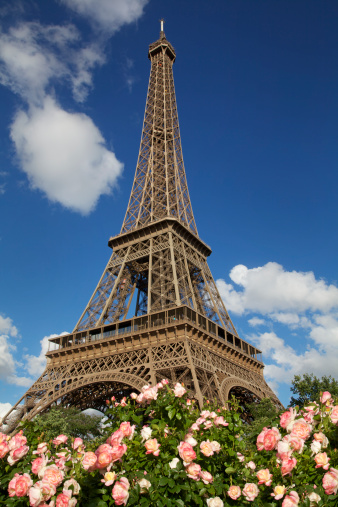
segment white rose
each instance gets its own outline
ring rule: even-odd
[[[313,492],[308,496],[308,497],[310,501],[310,505],[311,507],[315,507],[315,506],[321,499],[321,498],[317,493]]]
[[[211,498],[207,499],[207,503],[208,507],[224,507],[224,504],[222,500],[218,497],[213,497],[215,498]]]
[[[178,464],[179,460],[178,458],[174,458],[169,464],[169,465],[171,469],[176,468],[177,464]]]
[[[142,441],[148,440],[151,436],[152,432],[152,429],[148,426],[144,426],[141,431]]]
[[[197,440],[190,435],[185,438],[185,442],[189,443],[192,447],[196,446],[198,442],[197,441]]]
[[[312,455],[315,454],[319,453],[321,449],[321,443],[319,441],[313,440],[310,447],[312,452]]]
[[[142,478],[138,483],[140,487],[141,491],[140,491],[142,495],[142,493],[146,493],[149,488],[151,487],[151,482],[144,478]]]

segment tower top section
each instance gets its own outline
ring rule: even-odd
[[[174,62],[176,58],[176,54],[174,49],[172,45],[167,40],[164,31],[164,19],[160,20],[161,25],[160,38],[149,46],[149,50],[148,55],[149,59],[151,60],[154,55],[161,51],[165,51],[171,60]]]
[[[161,29],[159,39],[150,45],[148,55],[151,62],[150,76],[140,148],[133,186],[121,233],[125,233],[140,228],[167,218],[175,219],[187,228],[196,236],[198,235],[189,195],[183,159],[177,109],[173,75],[173,63],[176,57],[175,50],[166,38],[164,31],[164,21],[161,19]]]

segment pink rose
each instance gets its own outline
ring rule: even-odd
[[[237,457],[240,462],[244,462],[245,458],[244,455],[240,454],[242,453],[237,452]]]
[[[241,490],[239,486],[233,485],[228,489],[227,493],[230,498],[234,500],[237,500],[241,495]]]
[[[56,487],[58,487],[61,483],[62,482],[64,477],[64,473],[60,470],[58,468],[56,465],[49,465],[45,470],[42,481],[43,480],[48,482]]]
[[[297,464],[297,460],[295,458],[292,458],[282,461],[281,472],[282,472],[282,476],[284,476],[291,473],[291,472],[296,465]]]
[[[283,438],[289,439],[288,440],[291,448],[299,453],[301,453],[303,450],[305,442],[304,439],[300,438],[300,437],[292,433]]]
[[[61,493],[57,496],[56,501],[56,507],[68,507],[69,505],[69,500],[70,500],[69,496],[64,493]]]
[[[34,453],[32,454],[43,454],[47,451],[48,447],[46,442],[43,442],[39,444],[38,443],[37,450],[32,452]]]
[[[22,446],[11,451],[7,459],[8,463],[11,465],[13,465],[28,453],[29,449],[29,447],[25,445]]]
[[[129,492],[128,494],[129,486],[129,481],[124,477],[123,477],[118,481],[116,482],[113,488],[112,492],[112,496],[117,506],[118,505],[126,505],[129,497]]]
[[[333,407],[330,416],[331,422],[336,425],[338,424],[338,405],[337,405]]]
[[[249,461],[245,466],[247,468],[251,468],[249,469],[254,470],[256,469],[256,465],[253,461]]]
[[[282,439],[284,440],[279,441],[277,445],[277,457],[283,461],[284,461],[291,458],[292,452],[288,437],[290,436],[288,434],[287,436]]]
[[[9,440],[8,444],[11,451],[19,448],[23,446],[27,443],[27,439],[22,433],[22,431],[20,431],[20,432],[16,434]]]
[[[70,491],[72,491],[72,494],[75,495],[79,494],[80,488],[81,490],[79,483],[73,478],[70,479],[64,482],[63,487],[63,492]],[[70,489],[71,486],[74,488],[71,490]]]
[[[81,438],[77,437],[76,439],[75,437],[73,444],[72,443],[72,448],[75,450],[79,448],[79,447],[83,445],[83,440]]]
[[[0,433],[0,443],[5,442],[7,442],[7,437],[9,437],[5,434],[1,432]],[[1,420],[0,423],[1,425]]]
[[[329,466],[329,462],[331,458],[328,457],[326,452],[322,452],[324,453],[319,453],[315,455],[314,459],[316,463],[316,467],[314,468],[321,468],[321,466],[324,470],[328,470]]]
[[[53,444],[57,446],[57,445],[64,444],[67,442],[68,438],[66,435],[62,434],[61,434],[52,441]]]
[[[321,432],[317,432],[319,433],[314,433],[314,435],[313,436],[316,441],[320,442],[322,447],[325,448],[327,447],[329,442],[327,437]]]
[[[333,468],[331,468],[324,476],[322,481],[323,483],[323,487],[327,495],[332,495],[337,493],[338,489],[338,470]]]
[[[195,463],[191,463],[187,465],[185,469],[186,472],[188,477],[194,480],[198,480],[200,476],[201,470],[201,466]]]
[[[131,399],[136,400],[136,399],[138,395],[137,394],[133,392],[133,393],[130,394]]]
[[[149,401],[156,400],[158,395],[157,388],[155,387],[150,387],[143,392],[143,399]]]
[[[265,426],[258,436],[256,441],[256,445],[258,450],[261,451],[264,449],[264,438],[266,433],[267,433],[268,430]]]
[[[294,507],[298,505],[299,501],[299,496],[296,491],[291,491],[289,495],[286,495],[282,503],[282,507]]]
[[[213,455],[214,453],[213,447],[212,443],[208,440],[201,442],[200,447],[201,453],[208,457]]]
[[[130,425],[130,422],[122,422],[120,425],[120,430],[124,435],[126,437],[130,439],[131,440],[133,436],[135,429],[135,425]]]
[[[214,423],[216,427],[217,425],[217,427],[221,425],[223,426],[227,426],[230,424],[225,421],[223,416],[219,416],[214,418]]]
[[[13,479],[9,482],[8,489],[9,497],[17,496],[18,497],[26,496],[28,493],[29,488],[32,486],[33,482],[29,475],[25,472],[22,476],[16,473]]]
[[[258,496],[259,492],[259,490],[256,484],[252,483],[246,483],[242,491],[243,496],[249,501],[254,501],[254,499]]]
[[[41,501],[48,501],[52,496],[56,494],[56,486],[47,481],[42,480],[35,483],[29,490],[30,507],[34,507],[41,506]]]
[[[4,442],[0,442],[0,458],[3,458],[9,451],[10,450],[8,445],[7,442],[3,441]]]
[[[256,474],[257,477],[259,481],[258,484],[265,484],[266,486],[270,486],[272,482],[272,477],[273,477],[269,470],[270,469],[260,469]]]
[[[165,385],[169,384],[169,380],[167,379],[162,379],[161,382],[164,386]]]
[[[331,401],[332,398],[330,392],[326,391],[324,392],[323,392],[320,398],[320,402],[323,404],[327,402],[327,401]]]
[[[121,444],[122,441],[125,436],[124,432],[120,429],[116,431],[111,435],[107,438],[106,443],[107,444],[111,446],[119,444]]]
[[[221,445],[216,441],[212,441],[211,444],[212,448],[214,452],[219,453],[219,452],[221,449]]]
[[[178,447],[179,454],[181,458],[184,462],[189,463],[195,459],[196,457],[196,453],[193,448],[189,443],[185,442],[180,442],[180,444]]]
[[[271,493],[271,497],[272,496],[277,500],[281,499],[284,495],[286,491],[286,487],[283,485],[277,485],[274,489],[273,493]]]
[[[32,461],[32,472],[37,475],[43,467],[45,467],[47,462],[46,461],[45,457],[39,457]]]
[[[180,383],[176,383],[176,385],[174,387],[174,391],[175,397],[181,397],[186,393],[186,389]]]
[[[200,475],[200,479],[202,480],[204,484],[212,483],[213,481],[213,476],[207,471],[201,471]]]
[[[106,485],[104,486],[109,486],[113,484],[115,480],[116,476],[116,474],[117,473],[109,471],[111,472],[106,472],[103,479],[101,479],[101,483],[102,482]]]
[[[192,447],[196,446],[198,442],[197,441],[189,432],[186,436],[185,434],[185,442],[189,443]]]
[[[199,431],[200,429],[199,425],[197,423],[193,423],[191,427],[191,430],[194,431]]]
[[[112,447],[111,454],[112,461],[113,463],[120,459],[126,453],[127,449],[126,443],[121,445],[116,445]],[[98,461],[100,461],[99,459],[98,457]]]
[[[265,432],[263,442],[264,449],[267,451],[270,451],[277,448],[277,443],[278,445],[279,440],[281,440],[281,436],[278,429],[274,427]]]
[[[292,436],[296,436],[304,440],[305,440],[310,436],[312,429],[311,425],[302,418],[295,421],[292,426],[291,434]]]
[[[88,451],[90,452],[86,452],[83,457],[82,464],[83,468],[86,470],[92,471],[93,470],[96,468],[97,457],[94,452]]]
[[[144,445],[145,445],[146,449],[147,449],[146,454],[152,454],[155,456],[159,456],[160,450],[160,448],[159,450],[161,443],[160,445],[155,437],[154,439],[150,439],[146,441]]]
[[[297,414],[296,410],[292,408],[289,408],[288,410],[281,415],[280,416],[280,426],[285,429],[287,428],[290,423],[294,420]]]

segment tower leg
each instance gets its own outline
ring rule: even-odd
[[[194,366],[191,354],[189,343],[185,340],[185,348],[187,355],[191,372],[192,375],[195,388],[197,397],[199,404],[201,410],[203,406],[203,397],[200,388],[198,380],[196,375],[195,366]]]

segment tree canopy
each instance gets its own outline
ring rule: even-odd
[[[290,402],[290,406],[297,406],[301,407],[311,401],[319,401],[320,393],[328,390],[334,398],[338,396],[338,381],[331,376],[324,376],[319,378],[312,374],[295,375],[292,383],[291,392],[296,396],[292,396]]]

